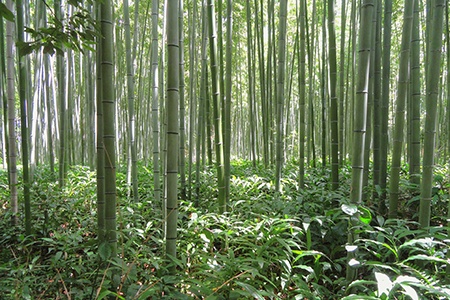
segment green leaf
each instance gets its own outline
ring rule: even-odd
[[[250,293],[253,298],[260,300],[264,300],[264,297],[260,294],[256,288],[246,283],[240,282],[238,281],[235,283],[245,289],[248,293]]]
[[[106,243],[101,243],[98,249],[98,252],[102,260],[106,260],[109,259],[112,253],[112,250],[110,246]]]
[[[101,292],[98,297],[97,300],[99,300],[103,299],[108,296],[111,295],[116,297],[116,299],[124,299],[123,297],[114,292],[107,290],[105,290]]]
[[[376,216],[377,221],[380,226],[384,226],[383,225],[385,222],[385,220],[383,216],[379,215]]]
[[[73,6],[77,7],[79,5],[80,1],[78,0],[69,0],[68,3]]]
[[[50,238],[44,238],[46,237],[42,238],[41,239],[41,240],[49,243],[53,243],[56,241]]]
[[[324,256],[328,259],[323,253],[315,250],[309,250],[305,251],[301,250],[292,250],[293,253],[297,255],[294,260],[294,262],[298,261],[301,258],[305,256],[313,256],[317,258],[318,257]]]
[[[369,285],[376,285],[377,283],[375,281],[371,280],[355,280],[347,287],[347,291],[353,288],[358,287],[360,286],[365,287]]]
[[[440,246],[445,246],[445,244],[439,241],[433,240],[432,238],[426,237],[428,238],[424,238],[414,239],[410,240],[399,246],[399,249],[403,249],[405,247],[412,247],[418,245],[419,245],[425,249],[432,249],[433,247]]]
[[[383,191],[380,185],[375,185],[375,190],[378,195],[382,195]]]
[[[364,299],[373,300],[377,300],[380,298],[372,296],[355,295],[350,295],[348,296],[347,296],[341,299],[342,300],[359,300]]]
[[[14,22],[14,14],[8,9],[4,3],[0,3],[0,15],[3,19],[4,18],[9,21]]]
[[[370,211],[366,208],[362,207],[359,207],[359,213],[360,211],[359,220],[362,222],[369,225],[372,220],[372,215]]]
[[[49,43],[48,43],[43,47],[43,53],[46,54],[53,55],[55,52],[54,46]]]
[[[438,257],[430,256],[422,254],[418,254],[418,255],[411,256],[404,260],[404,262],[411,261],[411,260],[415,260],[432,261],[438,263],[447,264],[448,262],[448,260],[439,258]]]
[[[21,42],[17,41],[16,44],[17,48],[19,48],[19,52],[20,56],[24,56],[32,53],[34,49],[31,45],[31,43],[23,42]]]
[[[53,258],[53,263],[55,263],[59,261],[63,254],[63,253],[62,251],[58,251]]]
[[[151,296],[154,296],[156,293],[154,289],[152,288],[153,289],[148,289],[144,291],[144,292],[139,295],[137,299],[142,300],[147,299],[151,299]]]

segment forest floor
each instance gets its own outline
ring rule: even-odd
[[[446,168],[437,168],[432,209],[432,228],[418,229],[416,208],[419,200],[418,187],[410,184],[405,176],[401,181],[401,216],[397,219],[388,219],[377,211],[379,200],[369,200],[363,205],[352,205],[349,201],[351,169],[348,165],[340,169],[340,189],[331,192],[328,182],[329,169],[308,168],[304,188],[299,190],[295,163],[286,164],[281,193],[275,193],[272,171],[261,165],[254,167],[247,161],[233,161],[232,166],[229,213],[218,214],[214,168],[203,169],[198,185],[193,179],[188,194],[191,200],[179,200],[178,251],[175,274],[170,272],[171,267],[165,259],[162,205],[154,200],[151,167],[139,166],[139,202],[133,202],[124,171],[117,174],[117,191],[118,257],[109,258],[108,248],[98,244],[96,237],[96,174],[85,167],[70,167],[64,189],[60,189],[47,168],[36,168],[32,188],[32,235],[25,236],[20,212],[20,225],[12,227],[10,223],[8,177],[6,171],[0,172],[0,223],[0,299],[7,299],[311,299],[450,299],[449,237],[447,219],[449,182]],[[351,280],[346,279],[348,268],[357,275]],[[357,238],[352,244],[347,243],[350,231]]]

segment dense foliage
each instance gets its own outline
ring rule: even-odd
[[[402,197],[404,220],[388,220],[376,213],[376,204],[357,207],[349,204],[350,167],[341,168],[341,189],[331,192],[327,185],[328,169],[307,169],[306,189],[298,190],[295,163],[288,164],[281,194],[276,194],[273,182],[274,172],[261,166],[253,167],[248,161],[234,161],[232,169],[230,213],[218,215],[213,169],[204,169],[199,185],[198,206],[194,206],[194,201],[180,203],[177,273],[171,276],[164,261],[163,227],[161,205],[152,200],[151,167],[139,167],[140,187],[140,201],[135,203],[126,182],[126,175],[118,172],[118,197],[119,257],[104,265],[104,258],[109,256],[107,247],[96,243],[95,173],[84,167],[72,167],[68,174],[66,187],[60,191],[47,168],[39,168],[35,171],[32,192],[34,235],[25,236],[23,227],[11,228],[8,206],[7,172],[0,173],[2,189],[1,195],[0,276],[0,292],[4,298],[31,299],[101,299],[107,297],[122,299],[407,299],[449,299],[450,286],[445,274],[449,241],[443,217],[434,218],[432,227],[427,230],[420,230],[410,209],[415,206],[417,187],[402,183]],[[435,179],[434,216],[443,216],[448,201],[446,170],[441,169]],[[358,271],[358,279],[349,285],[345,281],[347,251],[355,252],[355,258],[351,262]],[[351,218],[358,219],[359,240],[353,245],[347,245],[347,228]]]

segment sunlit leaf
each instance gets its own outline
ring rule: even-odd
[[[308,231],[310,224],[309,222],[304,222],[302,223],[303,225],[304,230],[305,228],[305,231]]]
[[[366,208],[362,207],[359,207],[359,212],[360,212],[359,216],[359,220],[364,223],[369,225],[372,220],[372,215],[370,211]]]
[[[375,277],[377,282],[378,290],[378,296],[380,297],[384,294],[387,296],[389,296],[389,294],[393,287],[393,284],[388,275],[379,272],[375,272]]]
[[[342,204],[341,207],[342,211],[348,215],[352,216],[357,213],[358,209],[358,207],[354,204]]]
[[[384,217],[380,215],[377,215],[376,217],[377,221],[380,226],[383,226],[385,221]]]
[[[347,251],[348,252],[353,252],[357,250],[358,248],[358,246],[354,245],[346,245],[345,248]]]
[[[350,295],[340,299],[343,300],[360,300],[364,299],[373,300],[377,300],[380,298],[372,296],[358,295]]]
[[[208,243],[210,243],[210,239],[207,238],[205,234],[201,233],[203,234],[200,234],[200,238],[205,242]]]
[[[401,287],[405,290],[405,294],[409,296],[413,300],[419,300],[419,296],[416,291],[415,289],[410,286],[406,284],[401,284]]]
[[[357,260],[353,258],[348,262],[348,265],[351,267],[357,267],[361,265],[360,261]]]
[[[439,263],[446,264],[450,263],[449,260],[440,258],[438,257],[421,254],[417,254],[419,255],[415,255],[408,257],[409,258],[405,259],[405,262],[409,261],[420,260],[427,261],[431,261]]]

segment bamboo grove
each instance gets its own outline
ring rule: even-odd
[[[9,171],[10,208],[13,226],[24,221],[27,235],[33,233],[33,213],[29,195],[37,166],[48,165],[54,180],[64,187],[67,170],[73,165],[86,165],[96,171],[98,240],[111,248],[111,256],[117,255],[116,216],[117,212],[116,169],[125,167],[131,196],[137,201],[141,198],[137,176],[137,165],[150,166],[154,188],[152,198],[162,206],[167,257],[174,260],[177,255],[177,218],[179,199],[191,201],[196,205],[201,201],[217,201],[219,213],[229,213],[231,160],[245,159],[274,171],[274,202],[282,191],[285,163],[292,160],[298,167],[298,189],[306,189],[307,167],[329,168],[328,189],[337,190],[340,184],[340,173],[348,161],[351,165],[350,203],[368,205],[392,219],[399,218],[399,196],[400,174],[408,171],[410,183],[420,187],[419,222],[422,228],[430,227],[434,165],[450,164],[450,79],[448,75],[450,36],[449,13],[446,0],[364,1],[211,0],[121,1],[8,0],[1,3],[0,44],[1,149],[3,168]],[[215,166],[217,199],[198,199],[199,173],[207,166]],[[351,228],[348,243],[352,244],[359,234]],[[356,275],[349,269],[346,280],[353,281]],[[24,220],[18,220],[20,206],[24,208]],[[23,196],[18,193],[18,182],[23,185]]]

